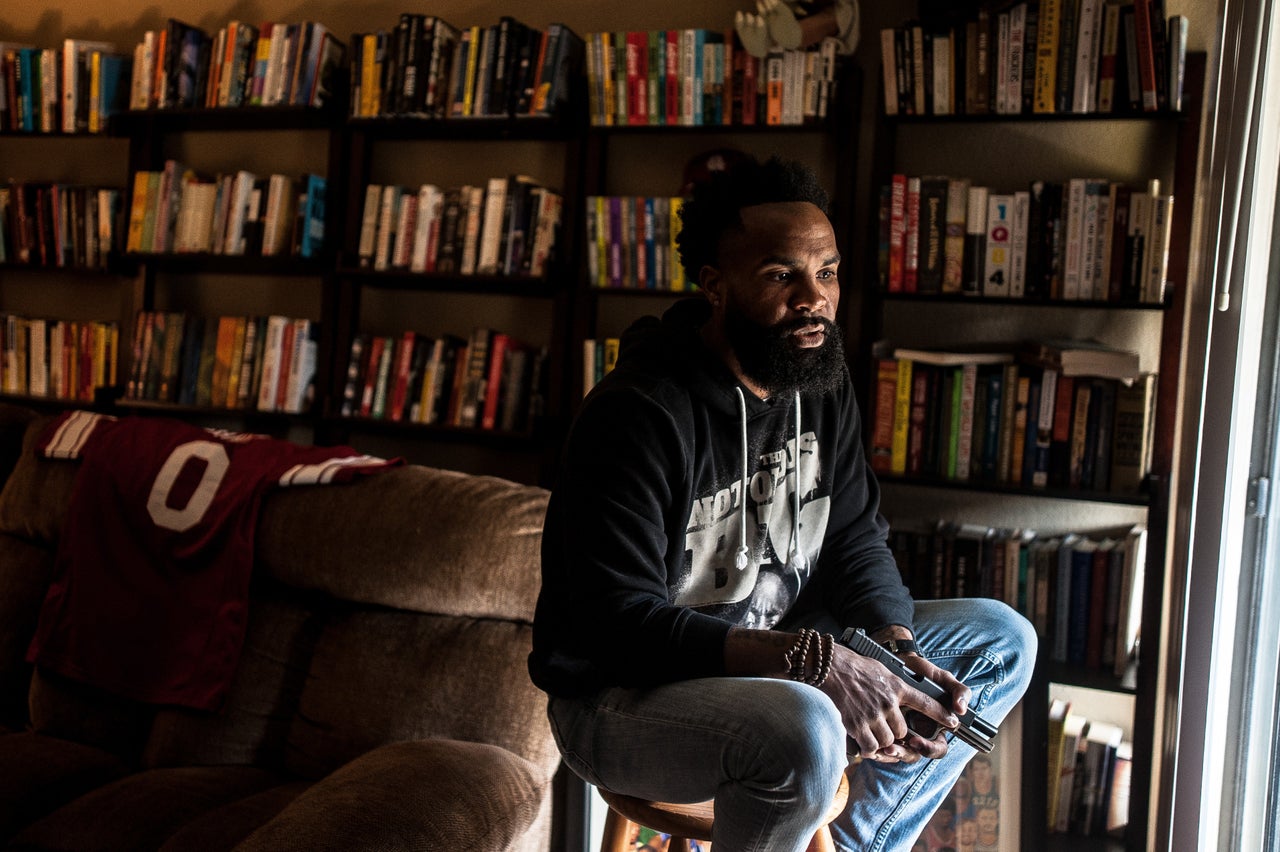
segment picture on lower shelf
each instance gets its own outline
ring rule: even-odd
[[[994,749],[988,754],[975,755],[922,831],[913,848],[913,852],[941,852],[963,850],[974,852],[1014,852],[1022,847],[1019,835],[1023,832],[1019,821],[1021,797],[1018,780],[1021,776],[1019,755],[1021,744],[1021,710],[1016,709],[1002,725]],[[951,747],[962,747],[956,742]]]
[[[343,417],[511,432],[527,432],[542,409],[546,348],[526,344],[503,332],[477,326],[467,337],[450,334],[434,336],[408,331],[395,335],[358,334],[352,341],[340,410]]]
[[[586,200],[587,255],[589,279],[594,287],[682,291],[686,289],[686,280],[675,242],[678,231],[679,209],[684,199],[677,197],[589,196]]]

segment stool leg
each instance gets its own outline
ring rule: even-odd
[[[628,840],[630,821],[610,808],[607,814],[602,839],[600,852],[628,852]]]
[[[836,848],[829,827],[824,825],[814,836],[811,840],[807,848],[806,852],[836,852]]]

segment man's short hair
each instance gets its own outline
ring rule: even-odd
[[[753,159],[744,160],[723,171],[712,172],[708,179],[695,185],[691,197],[685,200],[680,211],[681,229],[677,237],[680,259],[689,281],[697,282],[703,265],[717,266],[719,240],[730,229],[742,227],[741,209],[759,204],[789,202],[810,202],[828,214],[829,199],[813,171],[800,163],[775,156],[762,163]]]

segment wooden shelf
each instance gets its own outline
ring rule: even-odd
[[[1166,122],[1187,120],[1190,114],[1186,111],[1166,110],[1147,112],[1140,111],[1104,113],[1099,112],[1083,113],[1068,112],[999,114],[995,113],[955,115],[881,115],[884,122],[901,126],[935,124],[966,124],[987,123],[1006,124],[1052,122],[1118,122],[1123,121]]]
[[[341,124],[341,117],[335,107],[318,108],[295,106],[249,106],[229,108],[157,109],[141,111],[129,111],[110,117],[109,130],[112,135],[132,136],[139,133],[166,133],[202,131],[331,130]]]
[[[487,275],[451,275],[414,272],[403,270],[375,271],[363,268],[344,267],[338,270],[338,275],[359,283],[363,286],[385,289],[439,292],[461,292],[523,296],[543,299],[553,297],[561,291],[561,286],[554,279]]]
[[[878,295],[883,301],[944,304],[959,304],[978,307],[994,305],[1031,308],[1118,310],[1133,311],[1163,311],[1168,309],[1173,301],[1169,296],[1161,303],[1129,301],[1045,299],[1031,299],[1011,297],[992,297],[947,293],[910,293],[881,291]]]
[[[1047,664],[1047,675],[1049,682],[1109,692],[1136,694],[1137,676],[1136,665],[1129,665],[1123,677],[1116,677],[1113,671],[1087,668],[1082,666],[1051,662]]]
[[[516,432],[492,429],[472,428],[358,417],[328,416],[324,420],[325,425],[339,429],[382,435],[427,437],[434,441],[449,443],[465,443],[500,448],[526,450],[536,448],[545,429],[541,424],[527,432]]]
[[[139,253],[126,255],[126,259],[138,263],[143,263],[157,271],[174,274],[219,274],[242,275],[297,276],[322,276],[332,267],[332,260],[326,257],[306,258],[291,255],[267,256],[234,255],[205,253],[174,253],[146,254]]]
[[[1038,489],[1003,483],[904,476],[882,474],[877,477],[880,484],[935,488],[1005,494],[1045,499],[1057,499],[1125,505],[1145,506],[1150,504],[1150,498],[1144,494],[1130,494],[1056,487]]]
[[[581,133],[584,126],[583,117],[567,114],[553,117],[541,116],[505,117],[446,118],[442,119],[401,116],[347,119],[347,125],[351,131],[382,140],[448,140],[471,141],[565,140]]]

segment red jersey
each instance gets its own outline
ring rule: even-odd
[[[358,454],[349,447],[311,447],[257,435],[205,429],[171,419],[119,418],[73,410],[53,421],[35,450],[50,458],[81,459],[55,559],[54,578],[46,596],[27,659],[44,668],[136,700],[211,709],[218,707],[232,680],[245,633],[255,530],[263,496],[270,487],[341,482],[400,463]]]

